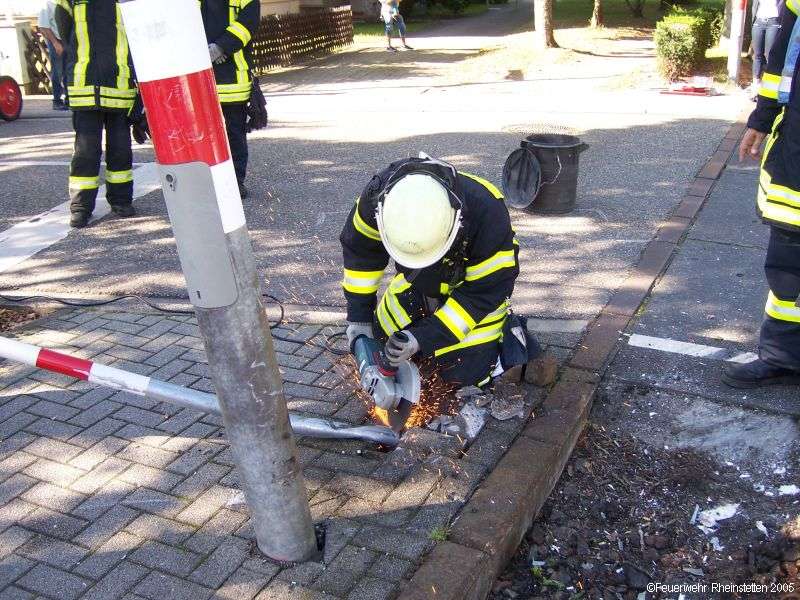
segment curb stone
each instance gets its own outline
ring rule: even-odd
[[[568,365],[546,397],[535,418],[531,418],[523,431],[511,444],[502,459],[477,489],[455,518],[448,541],[438,543],[427,556],[397,600],[481,600],[489,594],[493,583],[502,572],[558,480],[587,421],[596,389],[606,368],[619,350],[621,337],[668,265],[722,172],[745,129],[745,122],[751,110],[745,110],[730,127],[718,147],[688,186],[686,194],[667,221],[662,222],[627,277],[605,307],[588,327]]]

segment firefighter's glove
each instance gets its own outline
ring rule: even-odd
[[[227,57],[224,52],[224,51],[217,43],[212,43],[208,45],[210,57],[211,62],[215,64],[220,64],[224,62]]]
[[[142,115],[142,118],[137,122],[132,123],[131,128],[132,137],[139,144],[144,144],[150,136],[149,127],[146,117]]]
[[[401,363],[408,360],[421,349],[419,343],[413,335],[407,331],[401,331],[393,334],[387,342],[384,351],[388,361],[394,366],[398,366]]]
[[[247,118],[246,125],[247,134],[255,130],[266,128],[268,124],[268,115],[265,97],[261,89],[257,78],[253,78],[251,89],[251,94],[246,109]]]
[[[348,322],[346,331],[346,335],[348,342],[348,347],[352,349],[355,340],[362,335],[370,338],[374,338],[372,327],[373,326],[369,323]]]

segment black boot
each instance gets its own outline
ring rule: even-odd
[[[123,204],[121,205],[112,205],[112,212],[117,216],[123,218],[131,217],[136,215],[136,211],[132,204]]]
[[[70,218],[70,226],[74,228],[81,228],[85,227],[88,223],[90,219],[91,214],[86,212],[72,212]]]
[[[732,364],[726,367],[721,378],[722,382],[732,387],[739,388],[754,388],[769,385],[779,384],[792,385],[800,385],[800,371],[791,370],[769,364],[759,358],[751,362],[743,364]]]

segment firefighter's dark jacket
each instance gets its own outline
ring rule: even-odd
[[[771,133],[767,140],[760,178],[757,204],[759,214],[766,223],[788,230],[800,230],[800,96],[797,89],[800,85],[799,60],[795,66],[788,103],[784,106],[778,103],[778,91],[794,24],[800,12],[800,0],[786,0],[780,10],[780,33],[770,52],[758,95],[757,106],[748,119],[748,127],[764,133]]]
[[[396,263],[396,271],[427,297],[439,299],[443,304],[436,312],[405,327],[417,338],[423,356],[431,356],[441,349],[464,343],[476,325],[484,325],[496,314],[502,320],[519,271],[517,242],[501,192],[489,182],[470,174],[459,172],[456,181],[456,193],[463,202],[463,226],[461,234],[443,260],[418,272]],[[347,219],[340,237],[343,250],[344,274],[343,287],[347,302],[347,319],[352,322],[372,322],[377,303],[377,293],[389,256],[380,239],[375,216],[376,192],[382,189],[385,179],[399,164],[395,163],[374,177],[356,202]]]
[[[252,82],[251,74],[252,66],[251,40],[258,30],[260,19],[260,0],[200,0],[200,4],[207,41],[219,45],[228,58],[222,63],[213,65],[219,98],[221,103],[245,103],[249,101]]]
[[[57,0],[55,16],[60,35],[65,42],[67,56],[66,73],[69,107],[74,110],[101,110],[128,112],[133,105],[136,93],[133,77],[133,69],[120,11],[116,0]]]

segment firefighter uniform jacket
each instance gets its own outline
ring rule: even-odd
[[[356,202],[346,222],[340,237],[343,249],[344,272],[343,287],[347,302],[347,319],[352,322],[373,322],[373,313],[386,336],[402,329],[410,331],[418,341],[422,356],[440,356],[454,351],[500,340],[510,298],[519,272],[517,242],[501,192],[489,182],[470,174],[458,172],[455,192],[462,202],[463,229],[447,256],[439,262],[425,269],[415,270],[396,264],[396,274],[379,305],[376,295],[389,259],[377,229],[375,211],[375,192],[383,188],[381,183],[395,167],[396,163],[377,175]],[[413,286],[428,298],[438,298],[440,307],[431,314],[416,321],[409,316],[412,308],[397,301],[399,295]]]
[[[200,4],[206,36],[209,44],[214,43],[221,47],[227,58],[223,63],[213,65],[220,103],[247,103],[250,97],[252,81],[250,73],[252,68],[251,40],[257,31],[260,21],[260,0],[200,0]]]
[[[800,11],[800,0],[787,0],[781,8],[780,17],[781,28],[778,38],[772,48],[759,90],[757,106],[749,118],[748,127],[769,134],[762,163],[757,201],[758,212],[762,219],[769,224],[783,229],[800,231],[800,105],[798,61],[794,73],[788,104],[784,108],[778,103],[779,87],[794,24]]]
[[[127,112],[132,108],[136,94],[132,76],[133,69],[121,16],[116,0],[57,0],[55,17],[60,34],[65,43],[67,55],[66,64],[66,73],[69,107],[73,110],[100,110]]]

